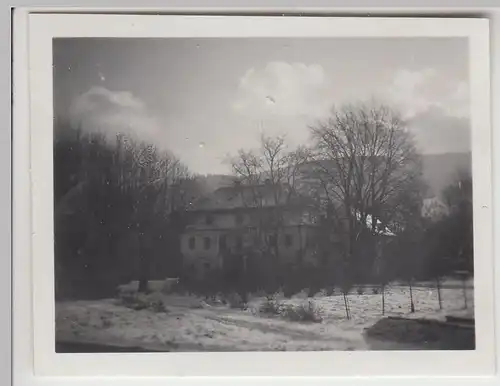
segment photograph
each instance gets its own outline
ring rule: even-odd
[[[53,96],[53,181],[55,344],[56,353],[440,350],[475,350],[473,193],[469,42],[465,37],[394,37],[55,37],[52,41]]]

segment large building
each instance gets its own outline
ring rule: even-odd
[[[201,277],[209,271],[215,269],[228,270],[239,264],[242,270],[257,253],[266,251],[278,256],[281,261],[291,263],[297,262],[314,263],[313,245],[315,217],[307,201],[282,186],[277,186],[268,182],[263,184],[250,186],[236,183],[232,186],[219,188],[211,194],[198,201],[188,212],[189,224],[181,239],[181,249],[185,267],[194,276]]]

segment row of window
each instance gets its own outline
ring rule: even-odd
[[[226,235],[220,235],[219,238],[219,248],[223,250],[227,248],[227,239]],[[203,237],[203,248],[208,251],[211,247],[212,243],[212,239],[209,237]],[[243,240],[241,236],[236,236],[235,239],[235,245],[237,249],[241,249],[243,245]],[[196,248],[196,244],[197,238],[193,236],[189,238],[189,248],[192,250]]]
[[[219,249],[223,250],[227,248],[227,235],[219,235]],[[208,251],[212,245],[212,238],[208,237],[203,237],[203,248]],[[287,233],[284,238],[284,245],[287,247],[291,247],[293,244],[293,236]],[[272,247],[276,247],[278,241],[276,235],[270,235],[268,238],[268,245]],[[243,240],[242,236],[235,236],[235,246],[237,250],[242,249],[243,245]],[[197,237],[193,236],[189,238],[189,249],[194,250],[196,248]]]

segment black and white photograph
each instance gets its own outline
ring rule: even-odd
[[[440,350],[475,350],[473,206],[468,39],[457,38],[269,38],[54,38],[53,43],[53,107],[55,346],[57,353],[138,352]]]

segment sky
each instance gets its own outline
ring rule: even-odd
[[[459,38],[250,38],[174,38],[156,39],[108,38],[104,39],[66,38],[53,40],[54,115],[86,130],[101,130],[114,136],[118,132],[125,132],[174,152],[194,173],[209,174],[227,173],[229,168],[225,159],[239,149],[257,147],[261,131],[269,135],[285,135],[291,146],[306,143],[309,137],[309,126],[327,117],[332,106],[372,99],[391,105],[407,119],[409,129],[414,132],[419,150],[424,153],[470,152],[468,40]]]

